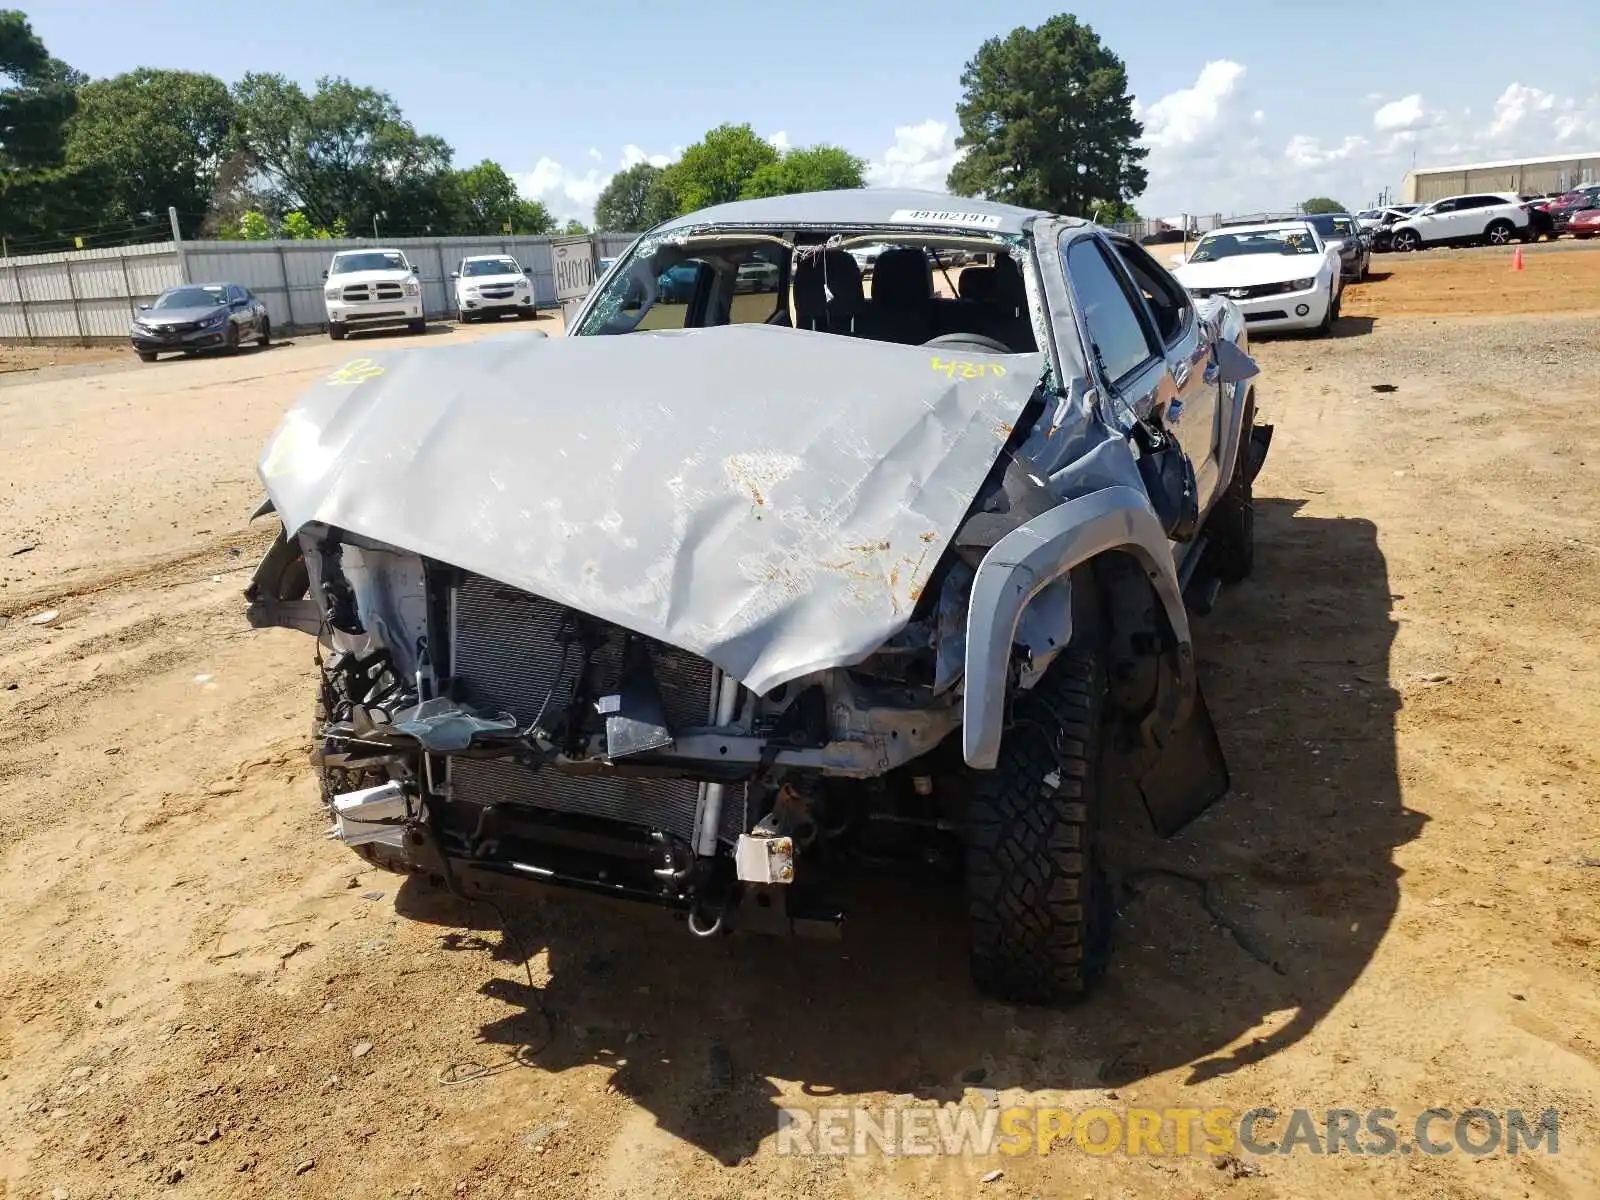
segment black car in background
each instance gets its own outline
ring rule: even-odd
[[[1340,258],[1342,276],[1345,280],[1359,282],[1365,279],[1370,263],[1372,244],[1370,237],[1362,230],[1355,215],[1348,213],[1322,213],[1307,215],[1301,218],[1313,226],[1326,244],[1337,250]]]
[[[153,362],[161,352],[195,353],[204,350],[235,350],[249,338],[259,346],[268,346],[271,336],[270,320],[265,304],[245,288],[232,282],[179,285],[162,293],[151,305],[141,305],[129,331],[133,348],[143,362]]]

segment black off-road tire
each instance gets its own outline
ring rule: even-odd
[[[971,974],[979,989],[1010,1002],[1049,1004],[1082,998],[1104,970],[1109,950],[1113,898],[1096,858],[1095,836],[1102,804],[1102,709],[1104,670],[1101,649],[1074,644],[1059,656],[1033,691],[1019,698],[994,771],[976,771],[966,819],[966,880]]]
[[[329,325],[328,330],[330,339],[335,341],[344,340],[347,334],[347,326],[343,323],[336,322]]]
[[[1254,423],[1255,405],[1253,396],[1246,405],[1240,436],[1240,443],[1232,477],[1226,490],[1218,499],[1205,525],[1210,571],[1225,584],[1239,583],[1253,572],[1255,540],[1254,535],[1253,484],[1250,472],[1251,434]]]
[[[408,321],[407,326],[408,332],[414,335],[424,334],[426,331],[426,322],[425,318]]]
[[[268,347],[271,343],[271,324],[269,319],[263,318],[256,339],[256,345],[259,347]]]

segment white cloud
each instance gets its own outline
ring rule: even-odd
[[[1206,62],[1193,87],[1176,91],[1160,98],[1146,108],[1135,101],[1135,113],[1145,126],[1143,141],[1154,152],[1178,152],[1205,148],[1237,112],[1237,102],[1246,67],[1229,59]]]
[[[1437,122],[1436,114],[1425,107],[1420,94],[1412,94],[1385,104],[1378,108],[1373,116],[1373,128],[1380,133],[1393,133],[1419,130]]]
[[[1337,146],[1324,148],[1318,138],[1297,134],[1291,138],[1285,149],[1285,156],[1294,166],[1306,168],[1319,168],[1348,159],[1364,151],[1368,144],[1366,139],[1358,135],[1347,136]]]
[[[947,123],[930,118],[916,125],[896,126],[894,143],[878,158],[869,162],[866,172],[867,185],[873,187],[909,187],[943,191],[950,171],[963,153],[955,147],[955,136]]]
[[[1581,138],[1600,135],[1600,96],[1589,97],[1587,101],[1560,97],[1546,90],[1513,82],[1497,97],[1486,135],[1491,142],[1521,142],[1541,138],[1547,142],[1553,132],[1555,144],[1570,144]],[[1572,147],[1585,151],[1591,147]]]
[[[622,148],[616,169],[606,170],[599,167],[590,167],[580,171],[570,169],[550,157],[541,157],[531,171],[511,174],[520,194],[525,198],[542,202],[558,220],[578,219],[586,224],[593,223],[595,202],[616,172],[645,161],[662,168],[681,155],[682,147],[675,147],[667,154],[651,154],[630,143]],[[587,158],[603,163],[605,157],[594,147],[587,152]]]
[[[793,148],[788,135],[784,130],[767,136],[764,139],[781,153],[786,152]]]

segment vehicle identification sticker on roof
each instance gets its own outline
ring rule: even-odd
[[[927,225],[956,225],[983,228],[998,228],[1002,222],[999,215],[947,210],[895,210],[889,219],[895,223]]]

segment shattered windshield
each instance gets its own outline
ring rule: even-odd
[[[1025,281],[1026,254],[995,238],[983,238],[983,248],[963,247],[969,260],[951,270],[935,262],[935,252],[952,239],[905,236],[881,243],[868,228],[854,235],[818,230],[763,232],[740,229],[641,242],[603,283],[575,332],[583,335],[614,334],[757,323],[915,346],[963,334],[978,353],[1035,353],[1040,348],[1035,322],[1039,317]]]
[[[521,274],[521,268],[510,258],[493,259],[469,260],[464,264],[462,274],[467,277]]]
[[[1292,228],[1207,235],[1198,245],[1188,261],[1198,263],[1251,255],[1301,255],[1318,253],[1317,248],[1309,231],[1303,228]]]

